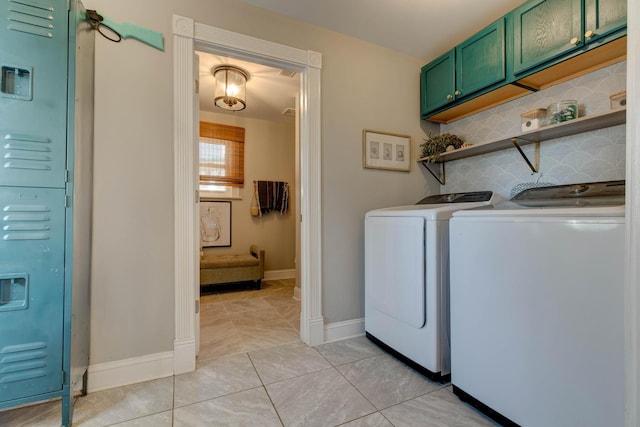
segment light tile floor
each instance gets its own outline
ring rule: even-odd
[[[459,400],[452,392],[450,386],[432,382],[385,353],[363,337],[309,347],[300,342],[298,334],[300,305],[293,298],[293,283],[289,281],[265,281],[261,291],[222,292],[201,297],[201,325],[202,345],[195,372],[93,393],[76,400],[73,426],[169,427],[214,426],[347,426],[351,427],[378,426],[419,426],[429,427],[460,426],[496,426],[494,422]],[[60,425],[60,402],[50,402],[38,405],[0,412],[0,426],[51,427]]]

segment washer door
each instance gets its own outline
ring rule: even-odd
[[[425,243],[424,239],[425,219],[418,217],[367,217],[365,224],[365,296],[369,301],[372,308],[416,328],[422,328],[426,322],[425,303]]]

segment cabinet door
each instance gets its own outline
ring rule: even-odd
[[[518,74],[575,49],[583,45],[584,35],[582,24],[583,11],[582,6],[582,0],[531,0],[512,11],[514,23],[514,73]]]
[[[37,189],[0,186],[0,208],[3,213],[0,220],[0,336],[0,403],[17,399],[62,390],[64,287],[64,260],[65,198],[64,189]]]
[[[627,8],[627,4],[626,0],[585,0],[585,37],[587,41],[595,40],[599,38],[626,26]]]
[[[66,0],[5,0],[0,8],[0,56],[0,142],[0,156],[3,160],[0,169],[0,184],[10,186],[50,187],[65,188],[67,97],[67,75],[68,13]]]
[[[505,43],[505,29],[504,18],[502,18],[456,47],[456,74],[455,93],[456,97],[462,97],[506,79]]]
[[[455,51],[451,50],[445,54],[423,67],[421,71],[421,113],[423,116],[451,102],[454,98],[455,55]]]

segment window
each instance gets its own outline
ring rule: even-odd
[[[239,187],[244,187],[244,138],[245,132],[244,128],[200,121],[199,157],[199,171],[200,191],[202,197],[237,197]]]

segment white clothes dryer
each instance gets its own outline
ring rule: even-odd
[[[450,371],[449,312],[449,220],[454,211],[500,202],[503,198],[490,191],[429,196],[413,205],[381,209],[368,212],[365,218],[365,324],[366,336],[376,344],[433,380],[444,382],[448,380]]]
[[[624,426],[624,374],[623,277],[625,220],[624,215],[624,180],[528,189],[495,208],[456,212],[450,222],[452,373],[453,391],[463,400],[473,404],[504,425],[557,427],[576,426]]]

